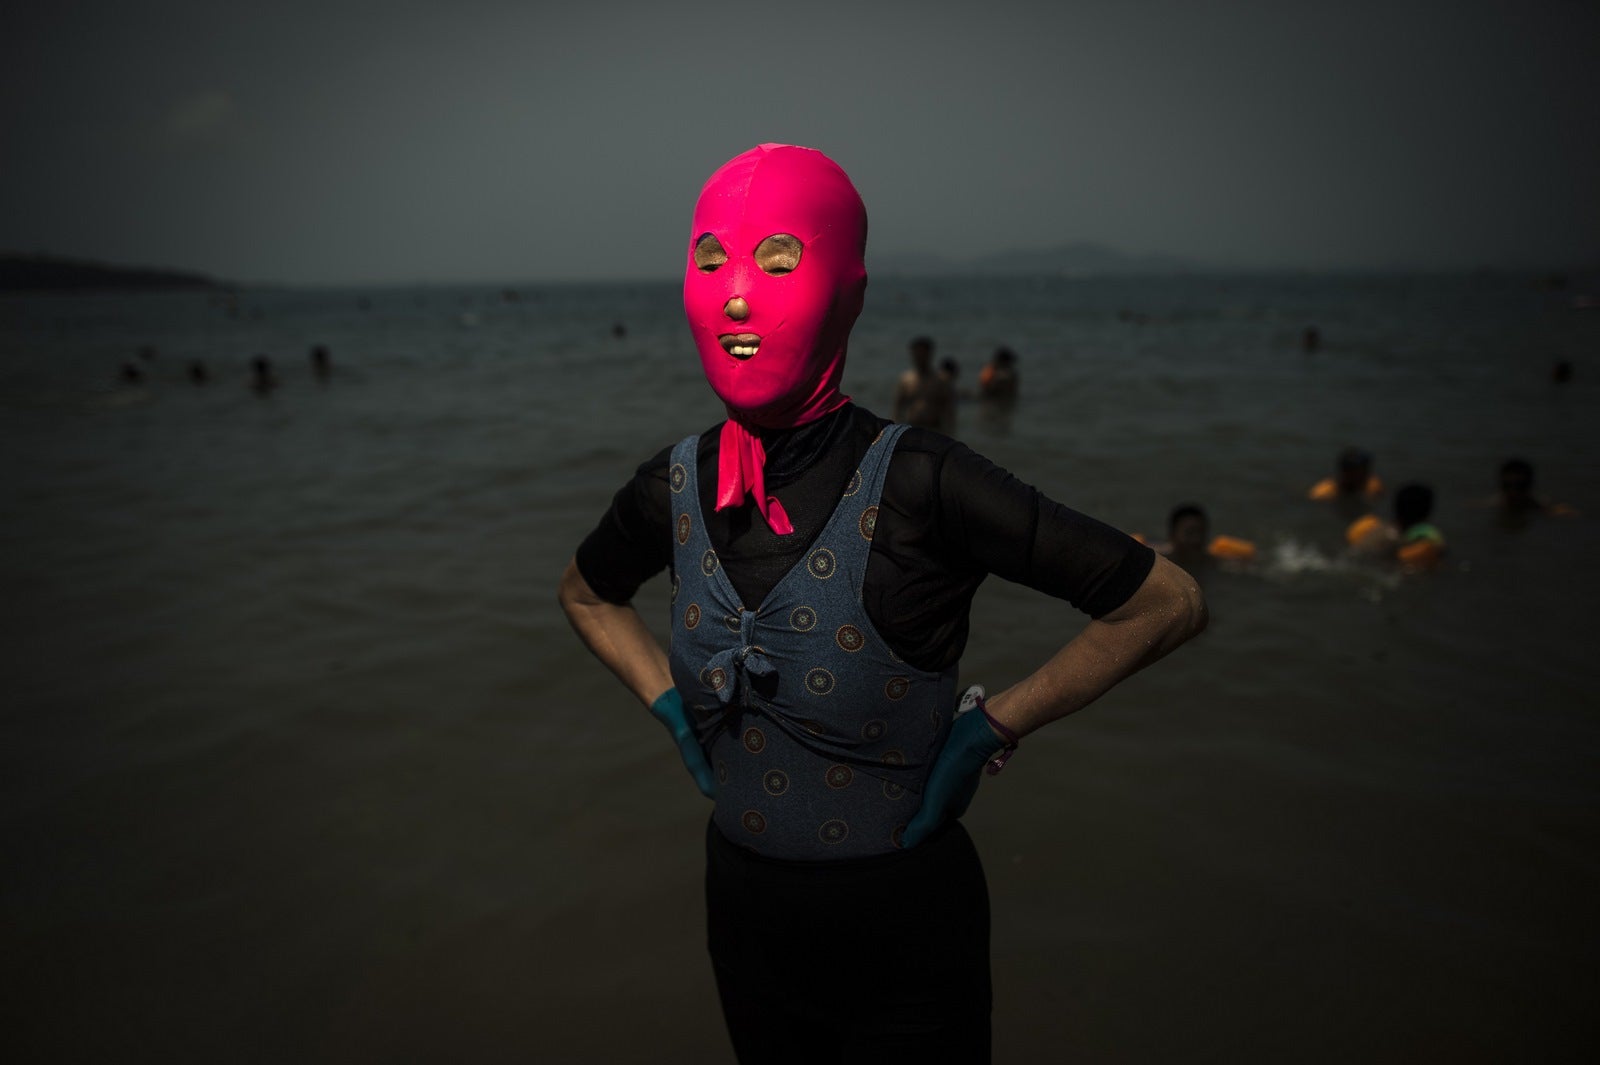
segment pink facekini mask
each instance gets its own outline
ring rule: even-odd
[[[816,420],[850,402],[839,390],[849,333],[862,308],[866,284],[864,253],[867,217],[860,197],[843,169],[819,151],[790,145],[763,144],[728,161],[707,181],[696,204],[685,272],[684,306],[707,379],[730,415],[721,432],[717,510],[739,505],[751,494],[769,527],[781,536],[794,530],[781,504],[765,492],[763,445],[752,429],[796,427]],[[798,239],[801,257],[791,271],[766,274],[756,262],[756,247],[777,234]],[[715,237],[727,260],[709,270],[696,266],[695,245],[707,233]]]

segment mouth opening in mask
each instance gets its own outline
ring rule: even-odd
[[[762,339],[759,335],[752,333],[741,333],[739,334],[721,334],[718,339],[722,347],[728,354],[741,361],[747,360],[757,354]]]

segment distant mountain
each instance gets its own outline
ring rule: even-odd
[[[136,268],[40,255],[24,256],[0,255],[0,291],[123,290],[206,289],[224,287],[214,280],[199,274],[163,269]]]
[[[932,254],[868,255],[868,271],[883,276],[1007,276],[1012,275],[1081,276],[1192,273],[1205,270],[1200,264],[1177,256],[1127,254],[1098,243],[1076,242],[1049,248],[1007,251],[961,260],[955,260]]]

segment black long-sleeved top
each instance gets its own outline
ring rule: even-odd
[[[1124,604],[1144,581],[1154,563],[1154,553],[1120,531],[1053,501],[955,440],[913,427],[900,439],[884,484],[862,596],[870,619],[898,656],[923,670],[941,671],[960,659],[968,637],[970,600],[990,572],[1065,600],[1096,618]],[[700,503],[710,538],[727,575],[746,605],[753,608],[805,553],[826,523],[867,448],[886,422],[862,408],[851,405],[796,430],[762,431],[767,491],[781,500],[796,531],[783,537],[773,533],[751,503],[715,511],[720,426],[701,433],[698,451]],[[577,568],[598,596],[616,604],[629,602],[641,584],[672,564],[669,446],[644,464],[616,494],[610,509],[577,550]]]

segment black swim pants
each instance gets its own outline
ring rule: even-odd
[[[968,833],[957,822],[910,851],[838,862],[795,862],[763,858],[727,840],[714,825],[708,825],[706,885],[709,947],[726,1022],[740,1065],[894,1063],[973,1065],[990,1062],[989,906],[982,865]]]

